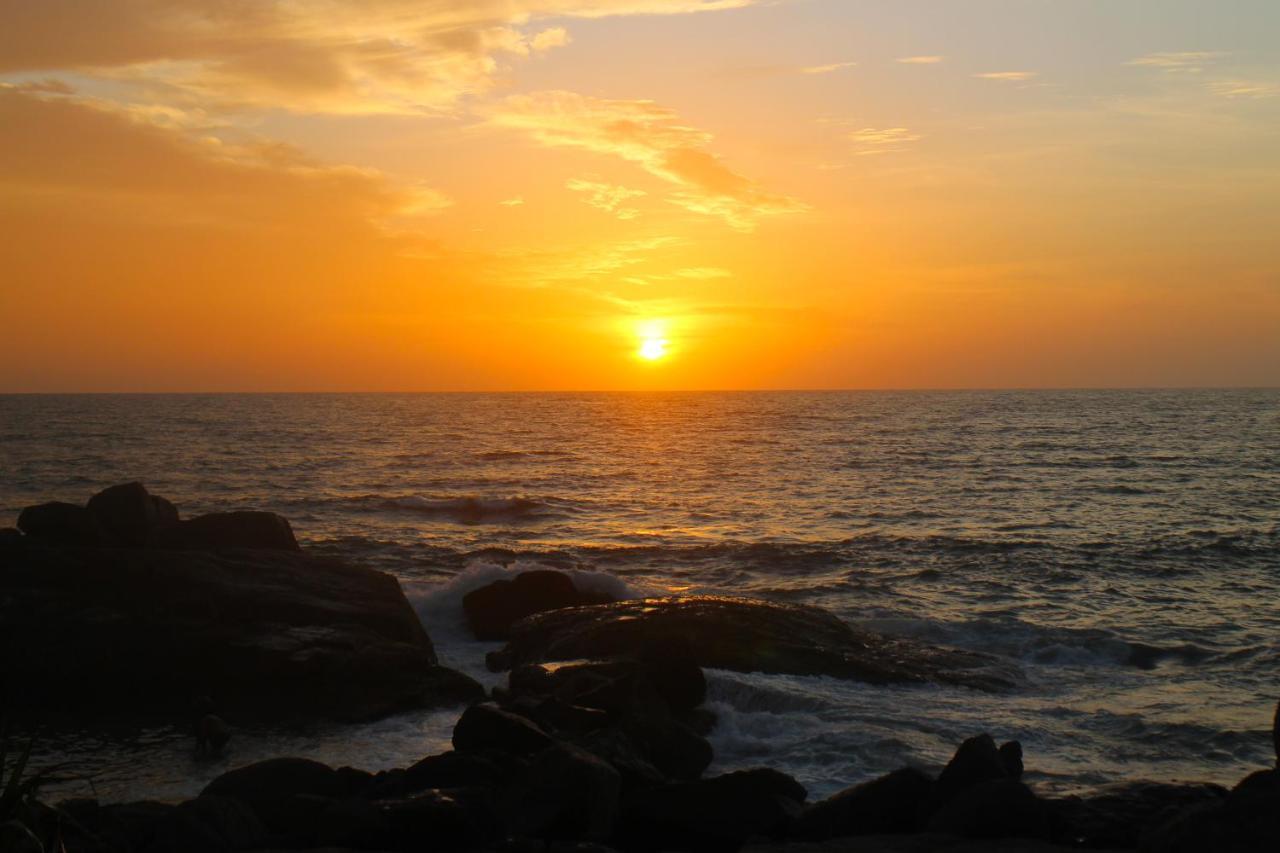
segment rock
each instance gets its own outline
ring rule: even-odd
[[[807,840],[818,840],[847,836],[910,832],[919,828],[918,816],[930,798],[934,782],[927,774],[913,768],[903,768],[880,778],[849,788],[806,809],[796,829],[797,836]]]
[[[17,523],[19,530],[36,543],[43,545],[86,547],[102,544],[104,535],[93,515],[83,506],[55,501],[25,508],[21,511]]]
[[[697,661],[687,637],[677,635],[654,638],[641,650],[641,659],[645,665],[646,673],[661,697],[675,714],[690,711],[705,703],[707,689],[706,677]]]
[[[216,550],[233,548],[290,551],[296,552],[300,549],[289,521],[276,513],[256,511],[236,511],[205,514],[158,530],[148,543],[151,547],[182,550]]]
[[[231,737],[231,730],[222,719],[212,714],[207,714],[197,722],[196,753],[197,757],[219,757]]]
[[[1228,793],[1218,785],[1159,783],[1138,781],[1109,786],[1089,796],[1047,801],[1055,834],[1061,838],[1092,848],[1110,847],[1132,849],[1137,847],[1140,840],[1154,829],[1182,812],[1222,801]]]
[[[1016,741],[1010,741],[1001,745],[998,750],[1006,775],[1013,780],[1019,780],[1024,772],[1022,745]]]
[[[175,811],[179,814],[188,814],[216,834],[229,850],[246,850],[262,845],[267,831],[248,804],[233,798],[207,794],[179,805]],[[170,849],[184,849],[175,846]]]
[[[791,777],[771,769],[758,769],[732,773],[706,780],[674,784],[634,793],[624,799],[622,816],[613,844],[624,850],[734,851],[748,839],[757,836],[781,836],[801,814],[806,794],[805,789]]]
[[[475,789],[430,790],[410,798],[378,801],[374,803],[389,833],[389,849],[408,853],[425,850],[448,853],[486,848],[502,835],[503,825],[488,791]]]
[[[0,528],[0,549],[10,549],[23,547],[26,543],[26,538],[20,530],[16,528]]]
[[[610,835],[617,817],[622,776],[611,765],[586,750],[567,744],[553,744],[533,756],[525,772],[504,793],[510,830],[518,836],[552,839],[573,839],[602,840]]]
[[[1143,853],[1189,853],[1212,850],[1216,853],[1249,853],[1253,851],[1274,850],[1280,837],[1280,770],[1259,771],[1245,778],[1224,798],[1177,811],[1172,817],[1159,826],[1144,834],[1139,846]]]
[[[1276,757],[1277,767],[1280,767],[1280,702],[1278,702],[1273,719],[1272,737]]]
[[[20,690],[2,698],[4,706],[65,713],[89,721],[103,714],[170,714],[187,720],[192,696],[216,698],[219,716],[235,724],[290,719],[367,719],[405,709],[471,701],[484,692],[473,680],[438,666],[431,642],[393,576],[336,561],[280,551],[213,553],[117,549],[25,549],[0,552],[0,668]]]
[[[580,591],[566,573],[550,570],[537,570],[520,573],[511,579],[497,581],[466,594],[462,602],[468,621],[478,640],[507,640],[511,624],[527,616],[546,611],[589,604],[596,604],[614,600],[608,596]]]
[[[665,775],[678,780],[693,780],[699,778],[713,760],[713,750],[707,740],[674,718],[660,715],[642,716],[636,715],[623,721],[619,727],[640,747],[645,758]]]
[[[526,718],[506,711],[491,703],[473,704],[466,709],[456,724],[452,736],[453,747],[460,752],[494,750],[515,755],[529,755],[550,746],[551,738],[535,724]]]
[[[999,778],[982,781],[964,788],[948,800],[930,818],[926,829],[932,832],[975,838],[1044,838],[1047,834],[1048,822],[1045,808],[1030,789],[1020,782],[1007,778]]]
[[[161,497],[151,495],[141,483],[135,482],[108,487],[88,500],[87,509],[105,533],[110,544],[128,547],[142,547],[156,531],[167,526],[177,524],[179,520],[178,511],[172,503]]]
[[[314,845],[323,848],[348,848],[368,850],[390,849],[393,842],[391,828],[376,804],[362,799],[346,799],[329,801],[318,815],[314,832]]]
[[[450,751],[437,755],[426,757],[408,768],[386,771],[375,776],[365,793],[369,799],[388,799],[401,798],[432,789],[471,788],[496,788],[506,781],[510,771],[490,757],[471,752]]]
[[[935,788],[935,804],[942,805],[966,789],[988,781],[1004,779],[1008,776],[1004,759],[990,735],[985,733],[965,740],[938,777]]]
[[[640,746],[626,733],[615,728],[608,728],[593,732],[576,740],[575,744],[589,751],[607,762],[620,774],[624,793],[646,789],[665,784],[670,781],[665,774],[652,764],[645,756]]]
[[[273,832],[296,832],[301,822],[298,817],[318,813],[319,809],[299,805],[296,798],[304,796],[338,799],[351,794],[347,780],[333,768],[315,761],[299,758],[277,758],[260,762],[230,771],[216,778],[206,786],[200,795],[229,798],[247,805],[264,825]]]
[[[532,662],[620,657],[642,658],[646,647],[667,637],[683,637],[698,666],[743,671],[835,676],[880,684],[937,682],[986,689],[1011,687],[1012,679],[991,669],[994,659],[974,653],[946,650],[856,630],[829,613],[814,607],[721,596],[676,596],[556,610],[529,616],[512,625],[508,646],[489,658],[491,667],[504,668]]]

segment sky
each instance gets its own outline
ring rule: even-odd
[[[0,391],[317,391],[1278,386],[1280,377],[1280,4],[1270,0],[21,0],[0,3]]]

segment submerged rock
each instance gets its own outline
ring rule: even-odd
[[[524,618],[513,625],[507,647],[488,658],[491,669],[506,669],[523,663],[622,656],[642,659],[646,648],[658,642],[680,637],[698,665],[737,671],[837,676],[879,684],[906,683],[948,683],[990,690],[1013,687],[1012,678],[991,668],[995,660],[980,654],[940,648],[857,630],[832,614],[815,607],[722,596],[675,596],[551,611]]]
[[[189,716],[194,697],[212,697],[220,714],[233,723],[288,718],[368,719],[403,709],[471,700],[483,693],[478,683],[438,665],[432,644],[393,576],[338,561],[282,551],[192,552],[111,548],[27,548],[0,551],[0,667],[13,691],[0,698],[0,709],[26,707],[87,720],[145,714]]]
[[[469,625],[478,640],[507,640],[511,624],[524,617],[551,610],[613,601],[607,594],[579,590],[568,575],[554,570],[535,570],[521,573],[513,578],[496,581],[466,594],[462,603]]]

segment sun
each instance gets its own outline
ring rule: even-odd
[[[657,361],[667,356],[669,343],[666,339],[653,337],[644,339],[639,347],[638,354],[642,359],[650,361]]]

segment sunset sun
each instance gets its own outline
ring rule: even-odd
[[[647,338],[643,340],[638,351],[638,355],[643,359],[649,361],[657,361],[665,358],[668,354],[668,350],[669,342],[664,338]]]

